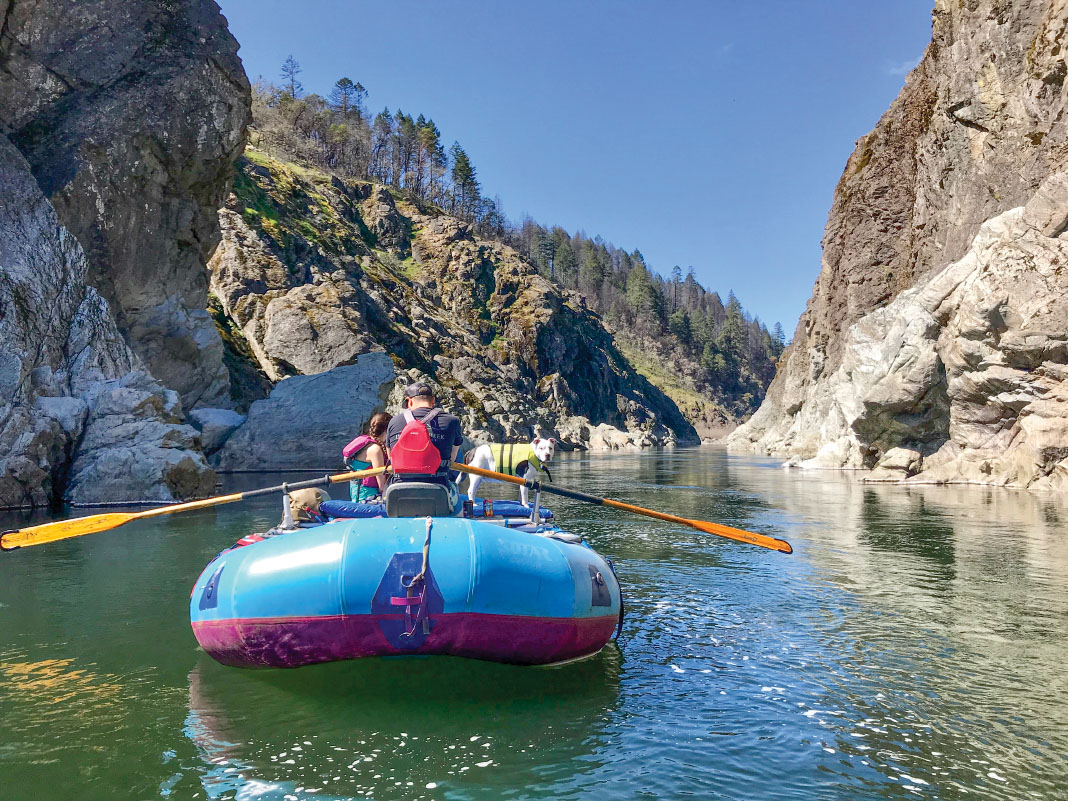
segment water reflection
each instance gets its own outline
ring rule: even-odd
[[[297,671],[242,672],[222,668],[203,657],[189,674],[189,710],[184,730],[201,756],[202,766],[193,770],[209,797],[322,798],[361,796],[418,798],[464,798],[492,787],[499,798],[515,796],[529,783],[563,777],[581,784],[584,775],[601,767],[595,753],[613,745],[601,729],[616,707],[620,673],[620,653],[611,647],[597,657],[565,668],[530,669],[440,657],[369,660],[318,666]],[[171,792],[185,781],[185,776],[166,789]]]

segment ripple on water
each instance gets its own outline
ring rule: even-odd
[[[562,486],[786,537],[797,549],[792,557],[758,550],[675,526],[562,500],[556,511],[617,564],[629,609],[621,648],[564,669],[536,670],[444,659],[380,660],[287,671],[237,671],[217,665],[195,650],[185,614],[190,583],[215,551],[277,514],[275,501],[179,517],[102,537],[19,553],[21,567],[0,583],[0,783],[56,797],[533,799],[542,798],[908,798],[1061,799],[1068,784],[1068,686],[1063,667],[1068,652],[1068,513],[1052,499],[982,489],[866,487],[838,474],[812,475],[704,450],[563,458],[553,475]]]

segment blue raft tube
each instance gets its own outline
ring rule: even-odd
[[[611,565],[577,536],[541,518],[551,518],[551,511],[540,508],[540,513],[510,502],[494,502],[494,512],[521,512],[527,518],[455,516],[453,504],[440,495],[444,488],[416,482],[390,485],[385,505],[377,510],[348,508],[347,514],[386,514],[376,517],[339,517],[316,527],[294,530],[222,552],[205,569],[191,592],[190,621],[201,648],[219,662],[240,667],[284,667],[375,656],[442,654],[524,665],[556,664],[597,654],[608,643],[621,617],[620,589]],[[336,515],[346,513],[347,502],[324,502],[322,511]]]

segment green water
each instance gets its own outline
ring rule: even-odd
[[[774,463],[704,450],[566,458],[553,472],[558,484],[651,507],[771,533],[793,542],[792,557],[724,541],[694,531],[562,500],[551,503],[564,521],[617,563],[628,608],[622,643],[583,663],[552,669],[517,668],[442,658],[373,660],[282,671],[245,671],[219,666],[198,650],[186,616],[190,587],[208,559],[239,536],[277,521],[275,499],[135,523],[112,532],[0,555],[0,798],[71,799],[197,798],[556,799],[802,799],[823,798],[1068,799],[1068,504],[1062,499],[994,489],[865,487],[847,475],[782,471]],[[269,476],[245,479],[246,487],[277,483]]]

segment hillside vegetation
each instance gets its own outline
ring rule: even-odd
[[[285,160],[314,167],[345,180],[364,180],[382,184],[423,208],[440,210],[469,224],[475,235],[510,246],[525,258],[539,274],[561,289],[578,291],[640,372],[669,394],[702,433],[711,433],[751,413],[761,403],[785,343],[780,324],[772,331],[748,315],[732,292],[726,301],[697,282],[692,266],[685,273],[676,265],[666,278],[652,268],[637,249],[628,251],[600,238],[526,219],[519,223],[510,222],[503,212],[501,199],[486,197],[471,158],[458,142],[446,148],[440,131],[430,117],[385,109],[371,116],[366,109],[367,91],[358,83],[340,78],[329,97],[303,93],[297,77],[300,67],[291,60],[285,65],[283,86],[260,82],[253,86],[254,127],[249,140],[262,151]]]
[[[287,377],[305,375],[340,381],[346,366],[357,364],[364,355],[384,351],[392,361],[396,379],[384,391],[395,392],[411,380],[432,380],[448,408],[462,417],[465,431],[475,440],[525,439],[537,434],[556,436],[565,447],[618,447],[697,442],[697,434],[673,402],[632,367],[579,293],[562,289],[538,274],[524,257],[508,245],[479,237],[468,223],[379,183],[344,180],[319,169],[282,161],[251,145],[239,163],[233,194],[219,216],[224,239],[209,264],[217,321],[224,334],[235,404],[244,409]],[[241,457],[229,445],[221,463],[233,468]],[[316,399],[308,397],[303,413],[311,417]]]

